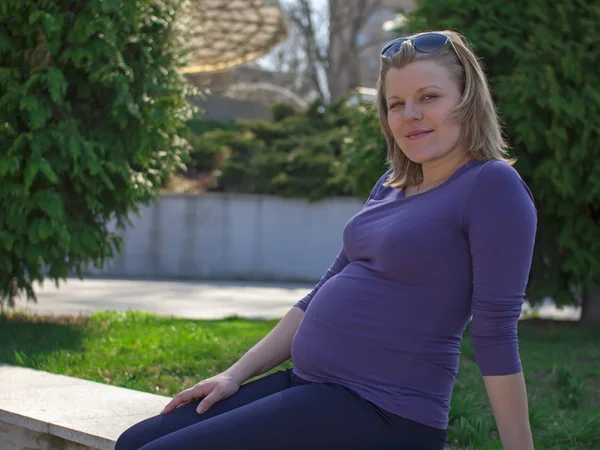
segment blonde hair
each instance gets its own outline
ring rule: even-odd
[[[516,160],[508,157],[508,145],[503,137],[500,123],[485,74],[478,60],[466,39],[457,32],[447,30],[439,32],[449,37],[460,57],[460,61],[449,42],[436,52],[426,53],[417,52],[411,42],[404,42],[397,53],[390,57],[381,57],[380,73],[377,83],[377,103],[380,125],[388,145],[387,161],[393,170],[384,185],[399,188],[418,184],[422,178],[421,165],[410,160],[398,146],[388,125],[388,112],[385,88],[385,76],[391,68],[401,68],[415,61],[433,61],[448,69],[462,93],[461,101],[456,107],[451,118],[462,125],[461,140],[471,157],[478,160],[502,160],[512,165]]]

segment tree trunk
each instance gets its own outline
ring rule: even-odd
[[[330,93],[330,102],[337,102],[360,84],[360,60],[357,40],[359,33],[373,13],[381,4],[381,0],[356,0],[351,2],[346,0],[329,0],[330,30],[328,53],[327,80]]]
[[[353,27],[353,17],[356,7],[355,2],[351,2],[336,0],[329,0],[330,16],[330,26],[328,56],[327,78],[330,95],[330,99],[332,103],[339,100],[357,85],[359,72],[358,71],[358,55],[356,51],[353,51],[356,47],[355,41],[357,32]]]
[[[596,287],[593,291],[585,293],[583,299],[581,319],[580,322],[584,324],[600,324],[600,279],[596,283]]]

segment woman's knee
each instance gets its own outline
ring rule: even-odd
[[[147,443],[147,439],[143,439],[143,437],[135,425],[134,425],[122,433],[117,440],[115,445],[114,450],[137,450]]]

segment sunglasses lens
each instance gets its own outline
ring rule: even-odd
[[[406,39],[402,39],[393,42],[388,47],[383,50],[382,55],[386,57],[390,57],[397,53],[401,47],[402,43],[406,41]]]
[[[430,53],[439,50],[448,42],[451,44],[460,62],[464,65],[460,56],[449,37],[443,34],[433,32],[420,35],[416,37],[400,38],[402,39],[395,40],[388,44],[388,46],[383,48],[381,55],[384,57],[392,57],[399,51],[403,43],[408,40],[412,40],[415,49],[420,52],[425,53]]]
[[[448,39],[447,37],[441,34],[430,33],[428,34],[421,35],[415,38],[414,43],[415,49],[421,52],[427,53],[432,52],[438,50],[444,46]]]

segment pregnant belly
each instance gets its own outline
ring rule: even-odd
[[[338,380],[342,377],[356,378],[380,383],[389,377],[402,378],[407,365],[400,362],[410,360],[418,350],[419,345],[414,345],[419,333],[413,334],[414,324],[410,324],[412,314],[398,298],[396,286],[388,290],[385,283],[377,280],[366,280],[341,273],[329,280],[320,289],[309,304],[292,344],[292,359],[297,372],[306,376],[327,380]],[[406,334],[413,336],[407,339]]]
[[[460,324],[454,320],[449,320],[452,313],[448,308],[453,308],[456,315],[456,305],[450,305],[442,299],[434,287],[403,285],[378,277],[374,273],[349,267],[344,271],[327,281],[314,296],[307,309],[292,343],[292,360],[297,371],[302,376],[334,381],[349,378],[380,384],[395,383],[412,378],[411,374],[430,369],[454,372],[459,352]]]

